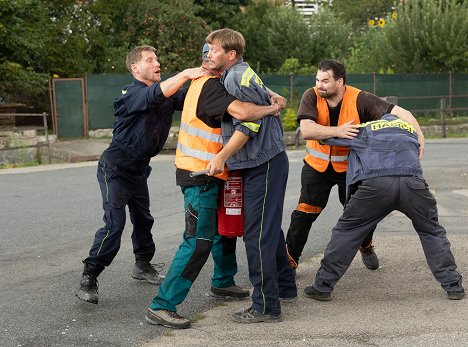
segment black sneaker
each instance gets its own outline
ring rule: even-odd
[[[145,280],[150,283],[156,285],[161,284],[165,277],[159,274],[159,273],[152,264],[148,261],[136,261],[134,267],[132,274],[131,273],[132,278],[139,280]],[[163,266],[158,264],[161,269]]]
[[[461,300],[465,295],[464,289],[462,288],[461,290],[457,291],[447,291],[447,296],[449,300]]]
[[[155,325],[161,325],[172,328],[179,329],[184,329],[189,328],[191,324],[189,320],[181,316],[174,311],[164,310],[156,310],[148,309],[147,314],[145,318],[148,323]]]
[[[95,304],[98,304],[99,299],[98,292],[98,282],[97,277],[90,275],[83,275],[80,282],[80,288],[75,295],[81,300]]]
[[[309,286],[304,289],[304,295],[308,298],[309,298],[320,301],[330,301],[331,299],[331,293],[327,292],[321,292],[316,289],[312,286]]]
[[[242,323],[248,323],[271,322],[281,322],[282,318],[281,314],[276,315],[266,314],[261,313],[255,310],[255,309],[251,307],[239,312],[236,312],[233,316],[235,322]]]
[[[364,264],[367,268],[371,270],[375,270],[379,268],[379,260],[374,250],[374,246],[372,244],[366,247],[360,247],[359,249],[361,253],[362,260]]]
[[[209,295],[215,298],[230,299],[230,298],[237,299],[244,299],[249,297],[250,295],[249,290],[245,289],[242,288],[236,285],[231,286],[223,288],[219,288],[212,286],[211,287],[209,293]]]

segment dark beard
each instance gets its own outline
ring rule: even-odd
[[[337,96],[337,93],[333,93],[325,92],[318,90],[319,95],[323,98],[327,99],[331,99],[336,96]]]

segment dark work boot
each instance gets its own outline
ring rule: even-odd
[[[150,263],[152,256],[140,255],[136,255],[136,260],[132,274],[131,273],[132,278],[139,280],[145,280],[150,283],[156,285],[161,284],[165,277],[160,275],[158,270]],[[158,266],[159,270],[165,265],[162,264]]]
[[[83,275],[80,284],[80,288],[75,295],[81,300],[95,304],[98,304],[99,297],[98,294],[98,282],[97,277],[90,275]]]
[[[98,304],[99,299],[98,292],[98,282],[97,278],[102,271],[103,271],[104,267],[100,265],[93,265],[85,263],[82,277],[80,283],[80,289],[76,292],[76,296],[81,300],[95,304]]]
[[[379,260],[374,250],[374,247],[371,242],[368,246],[364,247],[361,246],[359,249],[361,253],[362,260],[364,264],[367,268],[371,270],[375,270],[379,268]]]
[[[209,293],[210,296],[216,298],[227,299],[231,298],[240,300],[243,299],[247,298],[251,295],[250,294],[249,290],[240,287],[236,285],[233,285],[233,286],[222,288],[211,286]]]
[[[316,289],[312,286],[309,286],[304,289],[304,295],[308,298],[310,298],[319,301],[330,301],[331,299],[331,293],[327,292],[321,292]]]

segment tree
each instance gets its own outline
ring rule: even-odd
[[[277,71],[287,58],[296,58],[305,63],[310,63],[310,36],[308,27],[302,16],[292,8],[282,6],[280,2],[276,2],[261,0],[252,3],[248,6],[233,29],[240,31],[244,36],[246,40],[246,47],[244,58],[250,64],[259,72],[266,72]]]
[[[339,60],[343,60],[348,55],[354,39],[352,25],[340,16],[336,14],[326,7],[322,7],[317,14],[310,17],[311,47],[309,53],[313,64],[317,63],[321,60],[327,58],[331,58]]]
[[[8,102],[18,102],[36,105],[40,103],[44,106],[44,102],[40,102],[46,96],[48,75],[36,71],[34,67],[40,55],[44,53],[42,48],[47,40],[45,34],[51,26],[46,10],[39,1],[33,0],[14,1],[0,0],[0,95]]]
[[[233,22],[233,18],[241,15],[241,8],[250,4],[250,0],[193,0],[194,4],[199,6],[195,13],[199,17],[204,19],[211,29],[216,30],[221,28],[230,27]]]
[[[384,38],[378,51],[385,65],[396,72],[404,73],[439,72],[468,72],[468,55],[466,49],[466,44],[468,40],[468,3],[452,0],[407,0],[397,8],[398,16],[395,22],[383,28],[385,33]]]
[[[343,21],[352,23],[354,29],[368,25],[367,24],[369,19],[384,18],[393,11],[396,1],[394,0],[333,0],[330,7],[333,12],[341,17]]]
[[[189,0],[161,0],[152,2],[137,2],[132,4],[129,8],[125,21],[126,25],[123,33],[126,42],[131,43],[133,46],[145,44],[152,45],[157,49],[158,59],[163,69],[167,71],[179,71],[188,67],[200,64],[200,51],[206,37],[209,32],[209,28],[205,21],[195,15],[199,6],[194,6],[193,2]]]

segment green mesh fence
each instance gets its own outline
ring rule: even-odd
[[[452,109],[454,114],[468,114],[468,74],[450,74],[395,74],[391,75],[371,74],[348,74],[347,84],[374,93],[379,96],[392,96],[397,97],[397,104],[416,114],[431,114],[440,113],[442,98],[448,112]],[[86,80],[86,89],[89,125],[90,130],[106,128],[111,128],[114,121],[113,100],[120,95],[122,87],[131,82],[133,77],[129,74],[111,74],[109,75],[87,75]],[[58,112],[58,128],[59,136],[66,137],[83,136],[83,121],[84,117],[81,105],[81,91],[78,81],[69,83],[56,83],[56,93]],[[290,107],[297,110],[304,91],[315,86],[315,75],[300,76],[292,75],[278,75],[266,74],[261,76],[264,84],[274,91],[279,93],[288,99]],[[173,116],[176,124],[180,119],[180,111]],[[172,74],[163,74],[162,79],[167,79]]]
[[[88,104],[89,126],[89,130],[112,128],[114,120],[114,114],[113,101],[121,95],[122,88],[132,82],[133,78],[131,74],[110,74],[106,75],[87,75],[87,98]],[[162,80],[168,79],[172,75],[167,73],[162,75]],[[180,113],[176,113],[174,118],[180,120]]]
[[[440,112],[441,99],[445,99],[446,108],[452,108],[454,114],[468,114],[468,74],[414,74],[395,74],[391,75],[371,74],[349,74],[347,78],[347,84],[383,97],[393,96],[397,98],[397,104],[417,114],[431,114]],[[290,107],[297,109],[304,91],[315,86],[315,75],[303,76],[261,75],[263,82],[271,89],[288,98]]]
[[[132,82],[133,78],[131,74],[113,74],[109,75],[87,75],[87,95],[89,124],[89,129],[91,130],[111,128],[114,121],[114,115],[113,102],[115,98],[119,97],[124,86]]]

